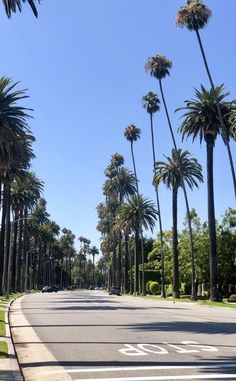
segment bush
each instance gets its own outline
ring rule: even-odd
[[[146,292],[150,294],[151,293],[150,288],[150,284],[153,282],[151,280],[147,282],[146,285]]]
[[[156,282],[151,282],[149,286],[150,291],[152,295],[154,295],[158,294],[159,291],[160,293],[160,287],[158,283]]]
[[[167,296],[172,296],[173,291],[172,286],[172,284],[167,285],[165,286],[166,290],[166,296],[169,297]]]
[[[236,303],[236,294],[232,294],[228,300],[227,301],[227,302],[232,303]]]

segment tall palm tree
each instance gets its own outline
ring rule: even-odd
[[[209,67],[203,45],[201,40],[200,33],[200,29],[204,28],[207,25],[208,21],[212,14],[211,10],[204,4],[202,0],[187,0],[187,4],[181,7],[177,14],[176,20],[176,24],[181,27],[185,26],[191,31],[195,31],[201,52],[205,67],[210,83],[213,96],[216,103],[216,111],[218,115],[219,120],[221,129],[220,130],[223,140],[227,148],[230,164],[233,181],[235,195],[236,197],[236,179],[234,165],[230,148],[228,136],[228,130],[225,124],[220,105],[218,100],[218,96],[213,80]]]
[[[201,91],[195,90],[195,99],[185,101],[186,106],[177,110],[185,110],[186,112],[183,116],[184,119],[179,130],[182,134],[183,138],[186,137],[192,136],[194,141],[198,135],[201,143],[204,138],[206,143],[207,157],[207,177],[208,199],[208,218],[210,247],[210,297],[212,301],[221,299],[220,298],[218,287],[217,259],[216,244],[215,210],[214,201],[213,161],[213,155],[216,138],[220,133],[221,126],[216,107],[216,104],[213,90],[208,91],[201,85]],[[228,132],[227,139],[230,139],[230,131],[233,136],[232,123],[230,118],[236,110],[236,101],[230,102],[225,102],[224,99],[228,94],[223,94],[223,86],[215,88],[223,119]],[[234,122],[234,130],[236,128]]]
[[[17,103],[27,97],[25,90],[14,90],[17,84],[12,82],[10,78],[4,77],[0,79],[0,142],[0,182],[4,184],[3,199],[2,221],[0,243],[0,289],[5,282],[3,277],[4,269],[4,265],[6,271],[6,263],[9,250],[10,237],[9,233],[10,225],[10,185],[17,175],[17,173],[27,168],[31,159],[34,157],[31,145],[34,140],[33,136],[30,133],[27,122],[30,117],[28,113],[29,109],[24,108]],[[5,246],[4,243],[5,237],[6,239]]]
[[[153,230],[157,216],[157,212],[154,203],[148,199],[139,194],[137,194],[130,197],[127,202],[120,207],[118,216],[117,225],[120,228],[125,228],[130,227],[135,235],[135,262],[134,291],[135,295],[138,291],[138,254],[139,240],[142,233],[141,232],[140,226],[144,227],[145,230],[149,229]],[[142,285],[145,284],[143,280]]]
[[[169,59],[164,56],[158,54],[158,55],[149,58],[145,66],[146,71],[149,71],[151,76],[158,80],[161,94],[162,100],[164,107],[171,136],[174,148],[177,153],[178,150],[171,122],[164,94],[162,83],[162,79],[169,75],[169,71],[172,67],[172,63]],[[191,222],[190,211],[188,199],[184,180],[182,178],[182,184],[187,213],[190,241],[191,264],[192,272],[192,287],[191,296],[193,300],[197,299],[196,281],[195,272],[195,262],[194,255],[193,238]],[[182,175],[180,168],[180,173],[182,177]]]
[[[159,107],[160,101],[158,97],[155,93],[151,92],[142,97],[144,107],[147,111],[150,116],[151,138],[152,146],[153,166],[153,170],[155,170],[156,155],[155,152],[155,143],[153,127],[153,117],[156,112],[160,110],[160,105]],[[163,232],[162,225],[161,210],[160,205],[158,188],[156,186],[155,188],[156,198],[157,204],[158,218],[159,224],[160,238],[161,260],[162,268],[161,266],[162,275],[161,296],[165,298],[166,297],[165,286],[165,266],[163,248]]]
[[[172,157],[166,157],[167,162],[158,161],[155,165],[155,171],[153,183],[157,188],[162,181],[168,188],[172,189],[172,205],[173,227],[172,231],[173,245],[173,297],[179,298],[179,277],[178,254],[178,239],[177,216],[177,201],[178,191],[181,186],[182,188],[183,179],[187,183],[191,190],[194,186],[198,187],[198,181],[203,181],[201,170],[202,170],[201,166],[196,159],[190,157],[189,151],[182,151],[180,148],[177,153],[173,148],[172,153]],[[180,172],[180,167],[181,169],[181,175]]]
[[[99,250],[94,246],[92,246],[90,250],[91,255],[92,253],[93,261],[93,285],[95,285],[95,278],[94,274],[95,268],[95,255],[98,255],[99,254]]]
[[[13,11],[15,13],[18,9],[21,13],[22,9],[22,3],[26,3],[27,2],[30,6],[36,18],[38,15],[37,8],[36,8],[34,0],[2,0],[3,4],[5,8],[5,11],[8,17],[10,18]],[[40,0],[37,1],[40,3]]]
[[[124,135],[126,138],[130,143],[132,160],[133,164],[134,176],[135,174],[136,188],[138,197],[140,196],[139,191],[138,180],[137,176],[136,165],[134,155],[133,145],[134,141],[136,141],[140,138],[141,130],[134,125],[135,124],[131,124],[124,130]],[[142,272],[142,295],[146,295],[146,288],[144,282],[145,281],[144,274],[145,269],[144,268],[144,256],[143,237],[141,220],[141,216],[140,215],[139,227],[140,231],[141,249]],[[138,267],[139,261],[137,248],[136,246],[135,257],[135,270],[136,268],[135,275],[136,273],[134,284],[134,294],[136,295],[138,288],[137,282],[138,278]]]

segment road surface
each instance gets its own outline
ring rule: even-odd
[[[108,295],[100,291],[68,291],[49,294],[32,294],[19,299],[13,304],[10,317],[18,357],[27,381],[65,381],[69,380],[110,381],[206,380],[236,380],[236,309],[214,308],[191,303],[171,302],[125,296]]]

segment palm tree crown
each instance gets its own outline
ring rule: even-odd
[[[186,27],[191,31],[195,31],[199,29],[204,28],[207,24],[209,18],[211,17],[212,13],[210,9],[208,9],[206,5],[204,5],[202,0],[188,0],[186,5],[181,7],[177,14],[176,20],[176,24],[181,27],[187,26]]]
[[[213,90],[207,91],[202,84],[201,91],[195,89],[195,99],[185,101],[186,105],[185,107],[176,110],[188,110],[182,117],[185,119],[180,128],[180,132],[185,136],[189,137],[191,134],[194,140],[198,134],[201,142],[208,135],[212,135],[216,139],[217,135],[221,132],[221,126],[214,97]],[[227,140],[230,136],[234,137],[236,130],[236,100],[229,102],[225,102],[224,99],[229,93],[223,93],[223,85],[215,88],[215,90],[220,107],[224,123],[227,129]]]
[[[38,15],[37,9],[35,5],[34,0],[2,0],[5,8],[6,13],[9,18],[10,18],[13,11],[15,14],[17,10],[22,11],[22,3],[26,3],[27,2],[30,6],[36,18]],[[38,0],[38,3],[40,3],[40,0]]]
[[[141,130],[134,125],[135,124],[131,124],[125,129],[124,133],[124,137],[125,135],[126,139],[132,143],[134,141],[136,141],[140,138]]]
[[[150,57],[149,57],[147,62],[145,65],[145,69],[148,73],[149,70],[151,76],[155,78],[160,80],[168,75],[169,75],[169,70],[172,66],[172,62],[164,56],[162,55],[157,54],[156,56]]]
[[[191,190],[194,186],[198,187],[198,181],[203,182],[203,177],[201,171],[202,171],[202,167],[195,158],[190,157],[190,153],[188,151],[184,151],[180,149],[176,150],[172,148],[172,157],[166,157],[167,163],[160,161],[155,164],[155,168],[156,172],[153,181],[155,186],[157,186],[162,182],[169,188],[176,189],[182,186],[182,179],[187,183]],[[182,173],[182,178],[181,177]]]
[[[149,93],[144,96],[143,96],[142,100],[143,102],[143,106],[147,111],[149,114],[153,114],[159,110],[160,108],[160,101],[157,95],[158,94],[152,93],[154,92],[149,92]]]
[[[119,211],[118,224],[121,226],[126,226],[128,223],[132,230],[139,230],[140,225],[147,229],[154,229],[155,223],[157,216],[157,212],[154,203],[147,198],[145,198],[141,195],[133,195],[128,199],[127,203],[122,205]]]

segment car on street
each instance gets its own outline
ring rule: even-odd
[[[114,295],[121,296],[120,289],[120,288],[116,286],[112,286],[109,291],[109,295]]]
[[[44,286],[41,291],[43,293],[47,292],[48,293],[54,292],[58,292],[58,288],[55,286]]]

